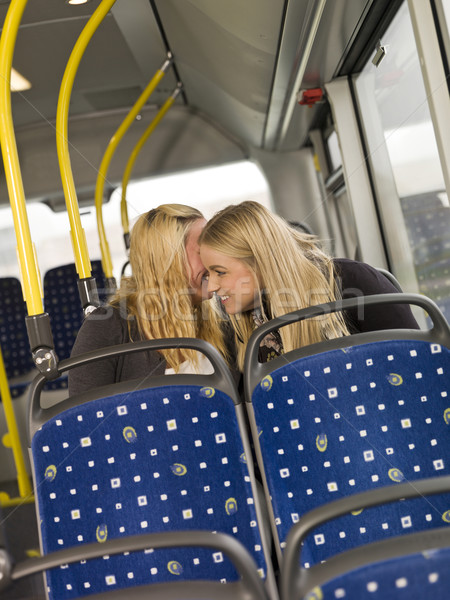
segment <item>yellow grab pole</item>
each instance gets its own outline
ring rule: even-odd
[[[35,499],[32,495],[32,489],[28,475],[26,471],[25,463],[11,397],[5,368],[2,354],[0,346],[0,395],[2,400],[8,431],[3,437],[3,444],[12,449],[16,469],[20,500],[21,501],[26,498],[31,501]],[[8,494],[0,492],[0,505],[5,506],[9,506],[20,503],[17,499],[11,499]]]
[[[26,209],[23,183],[19,164],[16,141],[13,126],[11,103],[10,78],[12,65],[12,61],[18,30],[27,0],[13,0],[8,10],[0,39],[0,139],[8,191],[11,205],[17,242],[17,250],[20,267],[23,293],[27,306],[28,315],[37,315],[43,313],[43,307],[39,269],[37,264],[32,241]]]
[[[19,163],[12,117],[10,83],[12,60],[18,29],[28,0],[13,0],[8,10],[0,39],[0,141],[17,242],[17,249],[23,294],[27,307],[26,323],[33,359],[38,369],[48,377],[56,375],[56,358],[48,314],[43,311],[42,291],[39,270],[30,231],[26,208],[23,184]]]
[[[137,157],[148,139],[156,127],[173,104],[181,91],[181,86],[179,85],[165,102],[145,131],[134,148],[129,158],[123,175],[122,182],[121,211],[121,217],[124,236],[129,236],[129,223],[127,207],[126,194],[129,179]]]
[[[66,68],[61,85],[57,108],[56,129],[57,151],[65,199],[70,222],[72,243],[77,273],[81,279],[91,277],[91,267],[84,230],[82,228],[72,170],[70,160],[68,142],[68,118],[70,98],[76,73],[82,57],[90,40],[116,0],[103,0],[92,15],[79,37],[73,49]]]
[[[101,162],[96,182],[95,199],[97,222],[102,260],[102,266],[106,279],[112,279],[112,262],[103,222],[102,208],[104,188],[104,184],[107,178],[107,172],[114,153],[118,145],[143,106],[155,89],[172,62],[172,57],[170,56],[156,73],[140,96],[124,120],[110,140]]]

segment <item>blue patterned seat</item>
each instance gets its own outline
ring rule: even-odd
[[[324,562],[309,568],[301,567],[301,554],[308,535],[324,522],[355,511],[375,506],[384,505],[408,498],[427,497],[431,507],[434,503],[434,495],[450,491],[450,475],[380,488],[341,499],[328,504],[325,511],[319,508],[303,515],[301,520],[291,528],[287,540],[281,577],[282,600],[334,600],[338,598],[354,598],[360,600],[399,600],[406,597],[410,600],[420,600],[431,597],[435,600],[447,600],[450,587],[450,576],[448,565],[450,554],[450,528],[446,527],[403,535],[358,547],[336,555]]]
[[[26,307],[23,297],[20,281],[16,278],[0,278],[0,342],[7,375],[10,385],[10,391],[13,398],[17,397],[23,393],[29,382],[13,381],[27,375],[34,375],[34,365],[31,354],[25,320],[26,314]]]
[[[274,535],[278,541],[280,561],[289,531],[306,513],[335,499],[397,483],[450,474],[450,463],[447,452],[450,442],[450,342],[450,329],[441,313],[436,315],[437,325],[432,331],[396,331],[367,333],[325,342],[291,352],[264,365],[256,364],[259,342],[270,330],[300,319],[322,314],[324,310],[312,307],[278,319],[256,331],[250,341],[246,358],[245,385],[250,418],[261,471],[266,482],[267,496],[271,498]],[[450,494],[441,494],[430,501],[422,498],[361,510],[319,526],[302,546],[302,564],[307,567],[317,564],[340,552],[367,543],[415,531],[435,528],[450,522]],[[391,294],[364,299],[368,305],[381,300],[389,304],[398,296],[428,309],[433,318],[436,307],[420,296]],[[344,309],[353,302],[346,300],[340,303]]]
[[[400,557],[372,564],[341,576],[322,586],[319,593],[322,600],[336,600],[336,598],[354,598],[360,600],[397,600],[405,596],[410,600],[419,600],[431,598],[435,600],[444,600],[449,597],[450,587],[450,547],[442,549],[437,549],[411,555],[407,554]],[[309,597],[314,598],[313,592]]]
[[[84,318],[77,284],[78,277],[74,263],[70,263],[48,270],[44,276],[44,302],[45,310],[50,317],[56,354],[61,361],[69,357],[79,329]],[[91,262],[92,276],[96,278],[97,287],[101,301],[105,300],[107,296],[105,280],[100,260]],[[53,381],[49,381],[46,385],[47,390],[67,388],[67,376]]]
[[[209,356],[214,365],[219,364],[214,375],[174,375],[155,378],[154,388],[136,389],[138,382],[118,384],[119,393],[95,399],[87,395],[71,398],[50,409],[40,409],[38,396],[41,383],[31,405],[32,453],[43,551],[44,555],[90,543],[98,544],[100,559],[63,565],[47,572],[49,598],[61,600],[142,585],[193,579],[211,580],[224,583],[238,580],[238,573],[223,552],[196,547],[125,552],[114,556],[100,549],[107,541],[150,533],[203,530],[220,532],[236,537],[254,558],[261,579],[272,578],[271,568],[266,559],[268,550],[261,541],[258,499],[255,503],[253,470],[245,463],[249,450],[243,417],[244,413],[230,374],[216,351],[209,346]],[[127,345],[128,349],[162,347],[158,341]],[[61,372],[84,359],[80,356],[60,362]],[[125,347],[111,347],[97,352],[98,356],[123,351]],[[208,346],[197,340],[192,340],[197,348]]]

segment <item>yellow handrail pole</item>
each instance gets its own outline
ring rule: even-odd
[[[156,127],[173,104],[181,91],[181,86],[179,85],[165,102],[145,131],[134,148],[129,158],[123,175],[122,182],[121,211],[121,218],[127,250],[129,247],[127,240],[129,239],[129,221],[128,216],[126,195],[129,179],[137,157],[148,139]]]
[[[55,376],[57,359],[55,352],[48,313],[44,313],[39,269],[32,241],[26,209],[25,197],[12,118],[10,80],[12,61],[18,30],[27,0],[12,0],[6,16],[0,41],[0,141],[10,202],[12,210],[23,294],[27,307],[26,325],[34,362],[38,368],[47,378]]]
[[[3,438],[3,444],[12,449],[16,470],[19,490],[20,500],[30,497],[30,501],[34,499],[32,495],[32,489],[29,478],[27,473],[14,411],[8,383],[2,352],[0,346],[0,395],[2,400],[8,431]],[[0,505],[5,506],[9,506],[19,503],[16,499],[10,499],[8,495],[0,492]]]
[[[103,222],[102,208],[104,188],[104,184],[107,178],[107,172],[114,153],[119,143],[135,119],[142,108],[161,80],[167,70],[172,63],[172,58],[170,54],[162,66],[155,74],[115,133],[110,140],[101,162],[97,177],[95,195],[95,201],[98,231],[99,235],[102,260],[102,265],[105,276],[108,280],[113,280],[112,266],[112,262]]]
[[[76,268],[79,277],[83,279],[91,277],[91,268],[85,236],[81,223],[68,146],[68,117],[70,98],[75,76],[82,57],[90,40],[116,0],[103,0],[92,15],[79,37],[73,49],[67,64],[61,85],[57,108],[56,129],[57,150],[62,182],[71,229],[70,231]]]
[[[8,191],[11,205],[17,242],[17,249],[20,266],[23,293],[27,306],[28,315],[37,315],[43,313],[43,306],[39,271],[33,247],[25,203],[25,197],[18,157],[16,141],[13,126],[11,104],[10,79],[12,61],[18,30],[27,0],[13,0],[7,13],[0,41],[0,139]]]

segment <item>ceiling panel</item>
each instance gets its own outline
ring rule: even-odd
[[[21,26],[32,26],[47,21],[53,21],[90,16],[94,12],[101,2],[101,0],[93,0],[87,4],[75,6],[67,4],[64,0],[28,0],[21,22]],[[0,19],[3,24],[10,4],[8,0],[7,2],[0,2]]]
[[[202,0],[157,0],[156,5],[179,72],[186,89],[186,94],[190,105],[203,111],[228,130],[253,145],[260,145],[271,91],[284,5],[283,0],[230,0],[226,3]]]
[[[70,116],[116,107],[131,107],[152,76],[162,65],[166,56],[166,52],[148,0],[118,0],[93,35],[77,70],[71,95]],[[76,42],[100,0],[94,0],[86,5],[70,6],[63,0],[30,0],[26,6],[18,33],[12,65],[33,84],[29,91],[11,94],[15,128],[46,120],[51,122],[55,120],[60,86],[69,57]],[[174,89],[176,82],[173,72],[169,71],[148,102],[160,105]],[[8,6],[0,4],[0,18],[4,20]]]
[[[240,147],[265,147],[268,128],[276,135],[284,118],[286,103],[292,95],[296,71],[302,58],[302,45],[311,15],[317,5],[316,0],[117,0],[93,36],[78,69],[72,90],[69,117],[78,119],[84,115],[89,125],[86,130],[94,139],[97,125],[92,115],[130,109],[155,72],[167,58],[167,49],[173,53],[174,67],[169,69],[147,104],[161,106],[176,86],[178,73],[185,91],[176,101],[179,108],[186,104],[175,127],[181,127],[182,115],[193,114],[202,117],[196,124],[197,132],[206,121]],[[100,0],[93,0],[86,5],[70,6],[63,0],[29,0],[19,29],[13,64],[34,85],[29,91],[12,94],[14,125],[19,131],[27,127],[49,126],[49,139],[53,138],[60,83],[72,49],[92,14],[100,4]],[[368,6],[377,0],[327,0],[301,86],[305,88],[321,86],[332,78]],[[278,145],[277,150],[296,150],[306,141],[308,130],[318,110],[295,105],[293,115],[285,137]],[[0,19],[4,19],[9,4],[0,1]]]

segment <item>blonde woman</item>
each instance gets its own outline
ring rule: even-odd
[[[336,300],[341,297],[396,292],[395,288],[383,274],[366,264],[346,259],[333,259],[321,250],[313,236],[303,233],[256,202],[249,201],[223,209],[207,223],[200,236],[200,257],[208,272],[208,291],[218,297],[234,328],[238,366],[242,370],[247,342],[253,330],[268,319],[308,306]],[[400,327],[417,328],[417,324],[408,306],[394,305],[389,310],[372,308],[360,316],[357,311],[339,312],[287,326],[265,338],[261,346],[260,360],[264,362],[283,352],[326,339],[350,334],[359,331]]]
[[[206,272],[199,255],[198,238],[206,222],[201,212],[194,208],[179,204],[166,204],[158,207],[139,217],[131,233],[130,254],[131,276],[122,279],[120,288],[108,305],[97,309],[87,317],[80,329],[72,351],[73,356],[103,347],[136,341],[174,337],[194,337],[206,339],[227,355],[217,314],[208,299],[204,277]],[[83,392],[92,388],[121,381],[142,378],[147,375],[175,372],[211,372],[211,365],[204,356],[191,349],[141,352],[104,360],[71,370],[69,374],[69,391],[71,395]]]

